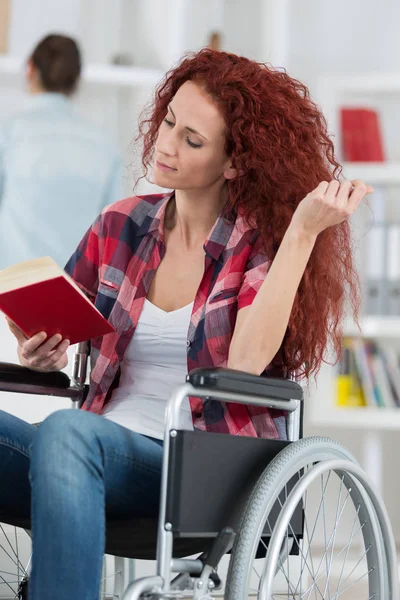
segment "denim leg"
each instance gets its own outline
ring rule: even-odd
[[[1,488],[0,499],[0,522],[7,522],[14,517],[29,518],[30,513],[31,493],[29,479],[30,447],[37,430],[36,427],[4,411],[0,411],[0,484]]]
[[[161,443],[131,431],[100,416],[83,411],[66,409],[53,413],[38,428],[32,444],[30,477],[32,492],[32,529],[33,553],[30,600],[70,600],[74,598],[81,600],[98,600],[105,539],[105,516],[123,519],[138,516],[155,516],[158,512],[162,458],[163,451]]]

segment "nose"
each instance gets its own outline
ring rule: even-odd
[[[173,129],[169,130],[159,131],[157,140],[156,149],[159,153],[166,156],[175,157],[177,153],[177,143],[176,136]]]

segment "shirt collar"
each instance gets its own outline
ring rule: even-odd
[[[213,259],[218,260],[222,252],[225,248],[231,236],[233,230],[235,226],[235,222],[221,215],[220,215],[216,221],[203,247],[206,254],[212,257]],[[164,242],[164,224],[166,208],[169,200],[174,196],[174,190],[164,196],[152,207],[138,231],[138,235],[144,235],[155,232],[158,239]]]
[[[159,201],[155,203],[146,216],[139,228],[137,234],[139,236],[143,236],[150,233],[157,232],[157,238],[164,242],[164,225],[165,213],[168,202],[175,192],[173,191],[162,196]]]

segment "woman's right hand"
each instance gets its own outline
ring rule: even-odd
[[[58,371],[64,369],[68,363],[67,349],[70,343],[67,339],[63,340],[61,335],[57,334],[48,339],[45,332],[41,332],[29,338],[19,329],[15,323],[7,319],[8,325],[11,331],[16,338],[18,343],[18,357],[21,365],[35,371],[43,372]]]

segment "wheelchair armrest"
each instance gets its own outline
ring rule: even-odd
[[[263,376],[259,376],[236,370],[224,368],[214,368],[210,369],[202,368],[198,368],[191,371],[187,376],[186,381],[196,388],[204,388],[226,392],[238,393],[281,400],[303,400],[303,390],[301,386],[294,381],[282,378],[270,378]]]
[[[70,379],[64,372],[55,372],[43,373],[31,370],[20,365],[0,362],[0,383],[15,383],[33,386],[68,389],[70,385]]]

